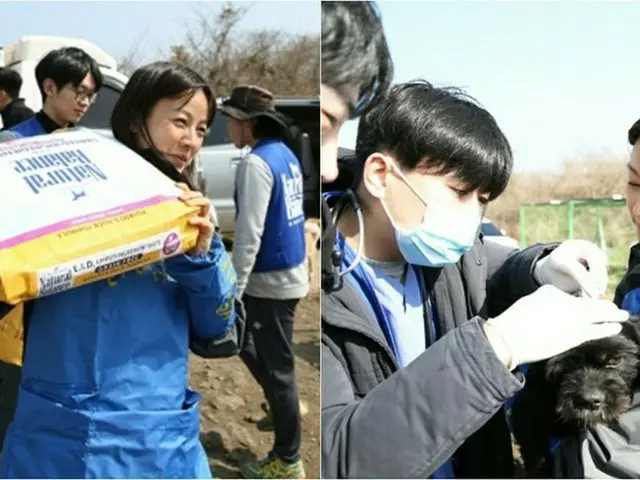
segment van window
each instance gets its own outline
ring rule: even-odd
[[[79,126],[98,129],[111,129],[111,114],[120,96],[120,92],[108,86],[104,85],[100,89],[96,101],[89,109],[83,118],[79,121]]]

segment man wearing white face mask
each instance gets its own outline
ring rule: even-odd
[[[587,341],[617,333],[628,315],[610,302],[597,299],[607,285],[606,256],[594,245],[585,241],[568,241],[560,244],[536,245],[519,252],[483,241],[478,231],[487,205],[504,191],[512,170],[512,150],[492,116],[460,91],[435,88],[425,82],[418,81],[394,86],[387,98],[360,119],[355,156],[343,165],[336,185],[352,185],[357,202],[340,192],[327,195],[327,200],[338,215],[336,244],[343,253],[344,288],[322,296],[322,462],[324,478],[449,478],[456,477],[501,478],[513,476],[511,446],[503,404],[523,387],[523,378],[515,367],[551,357]],[[358,227],[360,211],[364,228]]]

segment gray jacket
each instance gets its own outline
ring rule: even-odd
[[[426,282],[434,296],[442,337],[406,368],[400,370],[386,339],[370,309],[350,281],[345,281],[343,289],[322,297],[322,458],[323,478],[426,478],[455,453],[456,457],[455,472],[457,477],[507,477],[512,475],[513,467],[510,438],[502,408],[504,402],[523,387],[522,377],[511,374],[496,356],[481,328],[482,319],[499,314],[519,298],[533,292],[538,287],[531,270],[537,260],[551,251],[554,246],[538,245],[519,252],[492,244],[484,244],[480,238],[459,264],[441,269],[423,269]]]
[[[273,191],[273,175],[266,161],[253,153],[249,153],[238,165],[236,175],[235,201],[237,209],[240,213],[236,219],[232,262],[237,275],[237,294],[239,298],[245,293],[253,297],[285,300],[303,298],[309,293],[309,282],[306,263],[288,269],[265,272],[252,272],[261,245],[267,211]]]
[[[622,416],[615,427],[599,425],[587,432],[576,438],[564,439],[562,445],[555,451],[553,459],[553,478],[640,478],[640,393],[636,392],[633,400],[631,409]]]

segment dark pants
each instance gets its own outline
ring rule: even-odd
[[[17,402],[18,392],[21,380],[21,367],[0,361],[0,452],[1,452],[8,427],[12,421],[15,413]]]
[[[274,425],[275,440],[272,453],[283,460],[290,463],[298,461],[301,441],[301,421],[299,401],[294,369],[293,330],[295,309],[300,299],[283,300],[258,298],[245,295],[243,299],[246,310],[246,324],[245,343],[240,356],[262,388],[272,414]]]

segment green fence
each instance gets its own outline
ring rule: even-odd
[[[550,242],[578,238],[591,240],[607,252],[610,278],[609,291],[613,291],[626,269],[630,245],[636,242],[635,229],[629,217],[624,199],[620,195],[604,199],[573,200],[564,202],[554,201],[545,203],[525,204],[520,206],[519,230],[521,248],[540,242]]]

